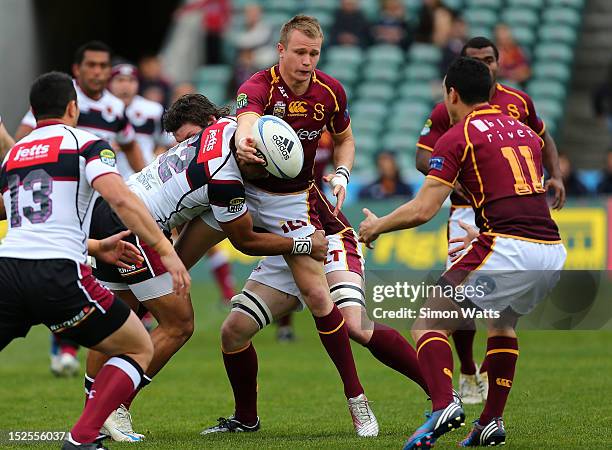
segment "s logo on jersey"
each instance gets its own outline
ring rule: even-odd
[[[325,108],[323,104],[321,103],[316,103],[314,108],[313,119],[320,121],[324,119],[325,115]]]
[[[241,197],[237,197],[229,201],[228,210],[229,213],[236,213],[240,212],[243,208],[245,204],[245,198]]]
[[[247,106],[248,104],[248,98],[247,94],[243,93],[240,93],[237,97],[236,101],[237,103],[237,108],[243,108]]]
[[[103,149],[100,153],[100,161],[105,164],[112,167],[115,167],[116,163],[116,158],[115,154],[112,150],[108,149]]]

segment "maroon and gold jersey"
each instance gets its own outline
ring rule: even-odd
[[[348,128],[350,121],[347,106],[346,94],[341,84],[330,76],[318,70],[313,73],[309,87],[305,93],[298,96],[291,91],[280,75],[278,66],[274,66],[269,69],[256,73],[238,89],[237,102],[237,117],[244,114],[273,115],[284,120],[296,131],[304,150],[304,164],[301,172],[295,179],[289,180],[280,179],[270,175],[268,178],[252,182],[258,187],[267,191],[279,193],[297,192],[307,189],[314,179],[313,169],[317,147],[325,126],[333,134],[340,134]]]
[[[542,155],[543,140],[530,128],[514,118],[504,114],[489,104],[478,108],[459,123],[455,125],[436,142],[430,161],[429,176],[453,188],[457,180],[468,193],[471,205],[475,211],[477,225],[483,234],[502,235],[540,241],[560,241],[558,229],[551,217],[543,184]]]
[[[490,105],[494,108],[499,110],[503,113],[527,125],[540,136],[544,135],[545,129],[545,124],[539,117],[536,112],[532,99],[525,93],[519,90],[497,83],[494,94],[490,101]],[[435,106],[425,124],[416,147],[432,152],[437,142],[451,127],[450,118],[447,109],[442,101]],[[456,207],[466,206],[470,204],[461,196],[454,193],[451,196],[452,206]]]

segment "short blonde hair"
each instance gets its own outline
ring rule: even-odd
[[[280,34],[280,38],[279,42],[286,47],[288,42],[289,34],[291,31],[296,30],[300,31],[310,38],[315,39],[319,38],[323,39],[323,33],[319,21],[314,17],[306,15],[296,15],[282,26]]]

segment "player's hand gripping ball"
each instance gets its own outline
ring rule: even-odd
[[[290,179],[294,178],[301,172],[304,161],[304,153],[302,145],[296,133],[286,122],[281,119],[271,115],[264,115],[257,120],[253,125],[252,132],[256,145],[258,151],[257,156],[263,159],[265,162],[264,166],[273,176],[285,179]]]

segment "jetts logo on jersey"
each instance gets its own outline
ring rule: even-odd
[[[288,117],[306,117],[307,115],[307,110],[306,108],[307,102],[303,101],[294,101],[290,102],[289,107],[288,106],[289,112]]]
[[[283,97],[288,99],[289,98],[283,86],[279,85],[278,88],[279,91]]]
[[[7,164],[8,170],[42,164],[56,163],[59,159],[60,147],[63,137],[61,136],[60,136],[18,144],[12,149]]]
[[[144,266],[142,263],[137,265],[133,264],[128,268],[117,267],[119,272],[122,277],[129,277],[140,273],[148,270],[148,266]]]
[[[273,109],[273,115],[279,118],[283,118],[285,116],[286,112],[286,105],[285,103],[281,101],[277,101],[274,106]]]
[[[211,126],[205,131],[201,139],[201,144],[197,162],[200,164],[222,156],[223,129],[227,124],[227,122],[223,122]]]
[[[112,167],[115,167],[116,163],[116,156],[115,154],[112,150],[108,149],[103,149],[100,153],[100,161],[105,164]]]
[[[273,139],[284,160],[288,160],[294,144],[294,142],[287,138],[281,136],[273,135]]]
[[[228,210],[229,213],[236,213],[240,212],[243,208],[245,203],[245,198],[241,197],[237,197],[229,201]]]
[[[237,107],[238,109],[246,107],[248,104],[248,97],[246,93],[240,93],[237,97],[236,101],[237,103]]]

